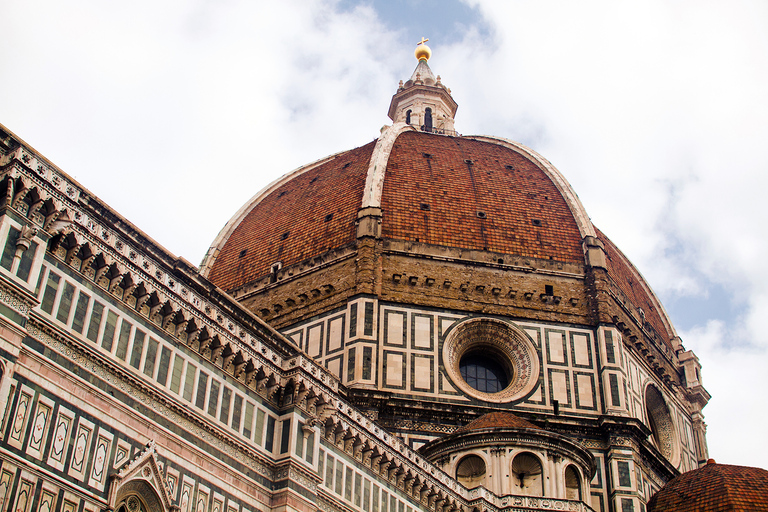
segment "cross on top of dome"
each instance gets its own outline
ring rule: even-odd
[[[430,39],[422,37],[420,42],[417,43],[416,49],[414,53],[417,60],[421,61],[423,59],[428,61],[431,56],[431,50],[425,43]]]

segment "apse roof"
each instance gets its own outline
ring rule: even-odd
[[[455,433],[466,433],[479,430],[490,429],[512,428],[517,429],[528,429],[545,430],[511,413],[499,411],[485,414],[456,430]]]
[[[768,511],[768,471],[760,468],[720,464],[711,459],[701,468],[682,474],[669,482],[651,498],[647,508],[649,512],[709,512],[732,511]]]

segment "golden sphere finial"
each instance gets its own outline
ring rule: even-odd
[[[417,45],[416,49],[414,53],[417,60],[421,61],[422,59],[426,61],[430,59],[432,53],[430,48],[425,44],[429,39],[422,37],[421,41]]]

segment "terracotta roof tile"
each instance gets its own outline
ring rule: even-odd
[[[407,131],[397,138],[389,158],[382,197],[383,221],[383,237],[441,245],[562,261],[583,261],[583,254],[579,230],[567,204],[546,174],[527,158],[512,150],[496,144],[459,137],[449,137]]]
[[[768,511],[768,471],[760,468],[720,464],[711,461],[701,468],[682,474],[669,482],[651,498],[647,508],[648,512],[663,512],[670,511],[679,512]]]
[[[463,433],[490,428],[495,429],[504,428],[529,429],[544,430],[539,427],[509,412],[492,412],[481,416],[466,425],[456,430],[455,433]]]
[[[275,190],[244,218],[226,241],[209,274],[209,279],[224,290],[232,290],[254,281],[268,274],[272,265],[279,260],[287,267],[355,240],[355,223],[361,202],[369,162],[375,142],[344,153],[325,163],[293,178]],[[328,214],[333,217],[326,221]]]
[[[626,256],[599,230],[595,227],[599,239],[604,243],[607,260],[607,272],[616,285],[632,304],[633,306],[642,308],[645,314],[645,318],[668,346],[672,349],[671,340],[673,336],[667,329],[659,311],[650,296],[646,293],[646,289],[641,283],[642,277]]]
[[[381,203],[383,212],[382,237],[392,239],[418,241],[424,243],[560,261],[584,261],[580,233],[569,207],[554,184],[536,164],[513,150],[494,143],[464,138],[412,132],[405,132],[397,138],[391,151],[385,175]],[[226,290],[236,289],[267,275],[275,262],[291,265],[354,241],[356,214],[362,202],[362,195],[374,142],[340,155],[328,162],[292,178],[265,197],[237,226],[222,247],[209,274],[210,281]]]

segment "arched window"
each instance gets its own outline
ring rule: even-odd
[[[411,124],[411,115],[412,111],[411,110],[407,110],[406,115],[406,124]]]
[[[425,113],[424,127],[424,131],[429,132],[433,131],[432,130],[432,113],[431,108],[426,108]]]
[[[648,424],[652,432],[652,441],[656,446],[665,458],[674,463],[676,458],[676,451],[674,429],[674,424],[668,407],[660,391],[653,384],[646,387],[645,400],[646,413],[648,420]]]
[[[461,484],[470,489],[478,486],[482,484],[486,474],[486,466],[485,462],[480,456],[474,455],[468,455],[460,461],[456,468],[456,478]]]
[[[512,494],[517,494],[533,496],[543,496],[543,475],[541,462],[536,456],[530,453],[521,453],[514,458],[511,466],[512,490]]]
[[[574,466],[571,465],[566,468],[565,477],[566,499],[573,500],[581,500],[581,487],[580,478],[578,472]]]

